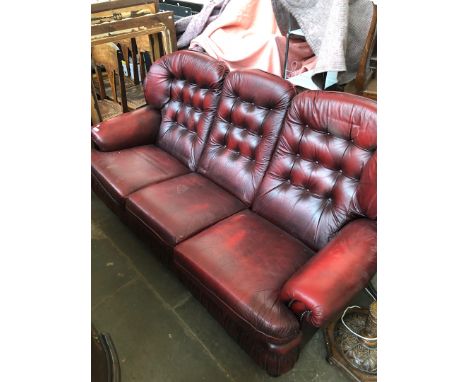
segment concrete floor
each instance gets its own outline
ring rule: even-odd
[[[163,265],[145,244],[134,235],[96,196],[92,193],[92,321],[99,331],[109,332],[114,342],[120,361],[123,382],[184,381],[243,381],[305,381],[336,382],[349,380],[341,371],[327,363],[325,347],[322,332],[318,331],[301,352],[299,360],[291,371],[278,378],[271,378],[247,355],[178,280],[176,276]],[[370,298],[362,292],[353,302],[369,306]]]

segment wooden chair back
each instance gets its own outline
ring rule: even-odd
[[[113,1],[109,1],[91,4],[91,20],[92,24],[114,20],[146,14],[154,14],[158,12],[158,2],[153,0],[115,0]]]
[[[115,102],[119,102],[117,91],[118,88],[123,112],[127,112],[128,110],[125,85],[122,63],[123,56],[121,51],[115,43],[106,43],[92,47],[92,58],[98,69],[98,78],[101,77],[99,81],[101,96],[102,94],[101,84],[102,82],[102,73],[100,70],[100,66],[104,67],[108,76],[112,94],[112,98]],[[117,87],[117,80],[119,86]]]

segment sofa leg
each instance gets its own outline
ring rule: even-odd
[[[273,377],[277,377],[283,375],[293,368],[294,365],[298,360],[303,337],[301,335],[287,344],[279,346],[272,344],[267,344],[268,351],[263,353],[263,358],[265,363],[261,366],[266,370],[267,374]]]

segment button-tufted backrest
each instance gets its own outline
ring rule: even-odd
[[[317,251],[321,249],[340,228],[350,221],[358,217],[366,216],[372,219],[376,219],[376,190],[377,142],[376,103],[364,98],[343,93],[308,91],[300,94],[294,99],[288,112],[273,158],[253,203],[253,210],[284,229]]]
[[[199,164],[198,171],[231,192],[248,205],[252,203],[254,195],[269,164],[287,109],[294,94],[294,88],[290,83],[276,76],[257,70],[241,70],[230,73],[225,80],[220,101],[214,123]]]
[[[148,103],[160,109],[162,117],[158,138],[158,145],[163,149],[176,157],[194,171],[197,165],[205,143],[218,103],[224,78],[228,72],[227,66],[223,63],[201,53],[190,51],[180,51],[164,56],[152,65],[145,80],[145,96]]]

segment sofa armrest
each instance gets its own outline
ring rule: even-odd
[[[286,302],[295,313],[304,314],[309,323],[317,327],[321,327],[348,303],[353,296],[365,286],[376,272],[377,256],[377,231],[376,222],[368,219],[358,219],[348,224],[320,251],[314,256],[285,283],[281,291],[280,297],[282,301]]]
[[[160,125],[161,119],[160,111],[151,106],[147,106],[131,112],[123,114],[100,123],[92,127],[92,140],[100,151],[115,151],[136,146],[156,143],[156,140]]]

